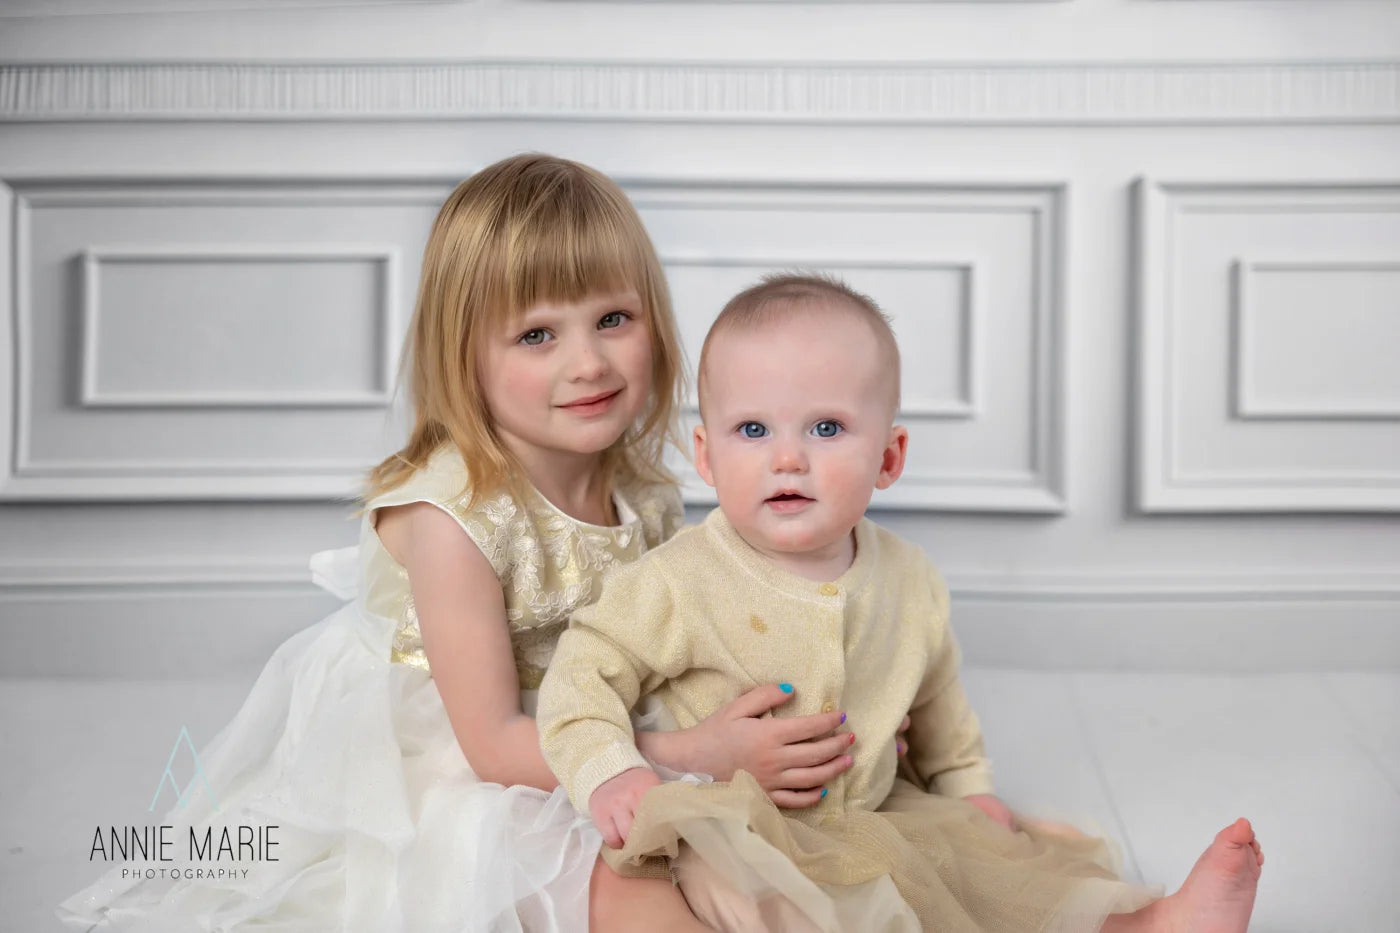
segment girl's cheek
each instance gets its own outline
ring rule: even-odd
[[[501,387],[506,392],[518,398],[533,400],[539,396],[548,394],[549,381],[546,373],[542,372],[540,367],[527,359],[516,359],[502,369]]]
[[[640,373],[641,377],[645,379],[649,385],[652,378],[652,371],[654,362],[651,341],[645,330],[639,329],[640,335],[635,350],[635,367]]]

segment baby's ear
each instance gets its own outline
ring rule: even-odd
[[[906,461],[908,438],[907,429],[900,425],[893,425],[886,445],[882,453],[881,467],[875,483],[877,489],[885,489],[892,485],[902,473]]]
[[[696,426],[693,430],[694,458],[696,469],[702,479],[711,487],[715,485],[709,457],[706,429],[703,424]]]

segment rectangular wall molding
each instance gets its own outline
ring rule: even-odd
[[[363,474],[381,455],[372,445],[384,430],[409,290],[397,268],[455,178],[170,178],[12,179],[2,193],[14,198],[8,268],[15,280],[13,346],[15,404],[0,412],[0,432],[13,447],[0,466],[0,500],[338,499],[354,495]],[[909,376],[902,420],[910,426],[915,451],[901,483],[877,497],[876,508],[1045,514],[1063,511],[1063,379],[1064,183],[1016,177],[972,182],[855,181],[787,184],[745,178],[696,180],[661,176],[620,180],[646,221],[657,224],[657,244],[673,277],[691,272],[691,289],[673,285],[691,354],[726,296],[710,293],[718,279],[742,288],[765,271],[812,267],[878,283],[883,300],[897,302]],[[191,323],[185,302],[164,307],[162,295],[197,292],[203,283],[295,272],[297,293],[313,268],[315,282],[366,282],[333,303],[352,328],[336,335],[373,348],[368,362],[338,362],[314,387],[298,388],[329,354],[313,328],[286,345],[280,368],[210,349],[208,328],[229,327],[243,344],[253,340],[240,315],[267,316],[259,306],[234,304]],[[347,241],[334,245],[314,236],[275,244],[266,238],[290,224],[319,235],[334,227]],[[905,247],[897,254],[870,249],[871,238],[891,223],[902,225]],[[217,363],[209,375],[172,354],[187,344]],[[180,338],[162,350],[141,334],[173,324]],[[204,228],[222,222],[239,237],[200,242]],[[388,210],[401,238],[395,241],[368,219]],[[709,502],[709,491],[691,475],[687,495],[696,504]],[[81,341],[71,349],[62,321],[73,313]],[[964,463],[934,453],[950,444],[955,430]],[[322,327],[331,313],[323,308],[303,316]],[[198,283],[162,284],[197,270]],[[763,244],[791,242],[783,252],[763,250]],[[737,252],[735,236],[759,248]],[[318,418],[342,419],[327,433]],[[75,254],[76,287],[65,271]]]
[[[1400,376],[1394,363],[1400,351],[1400,258],[1365,259],[1357,257],[1328,258],[1312,257],[1276,258],[1247,257],[1235,262],[1234,273],[1232,363],[1235,416],[1243,420],[1324,420],[1343,421],[1377,419],[1400,420]],[[1254,344],[1269,325],[1267,310],[1259,307],[1260,278],[1272,275],[1308,276],[1320,287],[1322,280],[1339,285],[1362,276],[1389,278],[1391,289],[1387,294],[1370,294],[1367,308],[1337,308],[1337,294],[1326,295],[1327,303],[1318,301],[1311,312],[1317,326],[1351,341],[1354,361],[1357,349],[1369,345],[1370,364],[1348,378],[1369,378],[1376,383],[1387,381],[1388,394],[1358,392],[1332,391],[1322,396],[1298,393],[1287,399],[1268,398],[1257,386],[1260,366]],[[1356,318],[1342,318],[1341,312],[1359,310],[1383,315],[1395,337],[1388,340],[1378,326],[1347,328]],[[1317,365],[1315,343],[1311,349],[1300,342],[1293,369]]]
[[[1165,182],[1141,178],[1136,186],[1134,381],[1136,414],[1134,451],[1137,505],[1145,512],[1280,512],[1391,513],[1400,511],[1400,478],[1395,409],[1385,397],[1276,406],[1261,405],[1249,384],[1257,369],[1249,346],[1260,324],[1254,302],[1259,269],[1301,269],[1324,275],[1394,270],[1394,257],[1376,257],[1375,242],[1390,243],[1400,236],[1400,185],[1385,181],[1336,183],[1315,179],[1268,183],[1219,181]],[[1330,309],[1317,304],[1335,297],[1326,294],[1306,302],[1317,327],[1348,313],[1390,314],[1385,298],[1366,292],[1342,300],[1353,303]],[[1353,355],[1357,373],[1345,372],[1346,359],[1335,363],[1338,380],[1354,380],[1363,369],[1374,377],[1384,366],[1364,341],[1352,340],[1336,352]],[[1303,256],[1314,249],[1319,229],[1325,229],[1330,257],[1268,259],[1282,249]],[[1311,358],[1298,337],[1300,359]]]
[[[95,247],[85,250],[82,257],[83,349],[80,366],[81,404],[86,407],[116,407],[135,409],[230,407],[243,408],[286,407],[309,408],[387,408],[391,400],[396,362],[395,322],[404,319],[396,308],[398,285],[398,250],[392,247],[298,243],[281,246],[254,244],[210,246]],[[178,266],[295,268],[312,264],[350,266],[368,264],[375,267],[376,289],[368,297],[375,305],[366,339],[375,345],[376,357],[363,389],[230,389],[207,391],[184,388],[126,390],[105,388],[101,369],[104,307],[103,272],[118,268],[155,270]],[[157,333],[135,333],[132,338],[152,344],[164,335]],[[190,313],[202,312],[199,294],[188,295]]]
[[[925,421],[974,419],[977,414],[977,387],[979,379],[977,288],[981,260],[974,258],[939,257],[924,259],[882,259],[794,254],[787,256],[693,256],[668,254],[661,257],[662,267],[695,269],[718,268],[748,270],[754,281],[767,272],[832,272],[889,270],[918,273],[951,273],[958,278],[959,307],[958,314],[959,327],[956,353],[957,379],[956,394],[947,398],[905,394],[901,399],[898,419]],[[686,410],[693,415],[699,412],[693,401]]]
[[[0,66],[0,121],[459,120],[510,118],[588,120],[993,125],[1165,125],[1277,123],[1389,124],[1400,122],[1400,61],[1092,63],[1088,62],[1004,64],[705,62],[470,61],[381,63],[275,63],[30,64]]]

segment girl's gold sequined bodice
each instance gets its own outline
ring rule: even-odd
[[[456,451],[445,447],[405,484],[369,501],[366,511],[418,501],[433,503],[455,518],[489,561],[501,582],[521,689],[537,689],[572,610],[596,600],[605,576],[615,565],[632,561],[670,537],[684,521],[679,491],[672,486],[634,483],[615,491],[619,526],[595,526],[567,516],[532,489],[525,503],[504,492],[489,497],[468,511],[465,466]],[[383,549],[367,517],[361,535],[366,603],[371,612],[396,621],[391,659],[428,670],[406,571]]]

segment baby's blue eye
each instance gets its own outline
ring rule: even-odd
[[[843,429],[839,422],[832,420],[826,420],[817,423],[812,429],[811,433],[817,437],[828,438],[833,437],[840,433]]]
[[[528,331],[521,335],[518,342],[529,346],[537,346],[545,342],[550,336],[547,330],[537,328]]]
[[[762,438],[768,434],[768,429],[762,424],[755,422],[745,422],[739,426],[739,430],[742,435],[747,438],[754,439]]]
[[[599,321],[598,325],[600,329],[610,329],[620,327],[629,316],[625,312],[615,311],[604,315]]]

